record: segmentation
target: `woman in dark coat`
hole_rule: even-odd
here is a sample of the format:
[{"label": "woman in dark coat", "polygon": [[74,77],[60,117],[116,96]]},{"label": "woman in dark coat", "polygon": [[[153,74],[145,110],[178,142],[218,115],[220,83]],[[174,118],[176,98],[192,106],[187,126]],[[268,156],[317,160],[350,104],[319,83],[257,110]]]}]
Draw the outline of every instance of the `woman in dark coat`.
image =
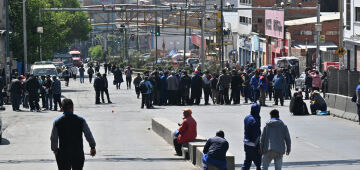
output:
[{"label": "woman in dark coat", "polygon": [[116,66],[116,68],[113,74],[114,74],[114,85],[116,85],[116,89],[120,89],[121,84],[123,81],[123,76],[121,71],[118,66],[117,68]]},{"label": "woman in dark coat", "polygon": [[291,98],[290,107],[290,112],[294,114],[292,115],[309,115],[309,114],[306,104],[303,100],[303,97],[301,91],[294,93],[292,100]]}]

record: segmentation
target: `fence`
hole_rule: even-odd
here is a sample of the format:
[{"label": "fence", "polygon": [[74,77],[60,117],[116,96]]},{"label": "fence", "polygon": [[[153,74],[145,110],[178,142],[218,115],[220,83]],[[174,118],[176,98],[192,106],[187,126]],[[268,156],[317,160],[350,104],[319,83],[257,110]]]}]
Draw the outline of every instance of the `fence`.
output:
[{"label": "fence", "polygon": [[359,82],[360,74],[360,73],[355,71],[341,70],[336,70],[330,69],[328,72],[328,92],[331,93],[338,94],[352,97],[354,94],[355,96],[355,90]]}]

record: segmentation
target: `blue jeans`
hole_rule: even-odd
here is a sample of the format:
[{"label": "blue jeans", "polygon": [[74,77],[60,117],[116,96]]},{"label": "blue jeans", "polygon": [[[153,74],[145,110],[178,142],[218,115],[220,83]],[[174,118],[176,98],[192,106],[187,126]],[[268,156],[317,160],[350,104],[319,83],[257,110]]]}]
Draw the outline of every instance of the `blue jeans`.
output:
[{"label": "blue jeans", "polygon": [[84,75],[80,75],[80,83],[84,83]]},{"label": "blue jeans", "polygon": [[360,122],[360,104],[357,104],[357,108],[358,108],[357,112],[359,119],[359,124]]},{"label": "blue jeans", "polygon": [[215,167],[219,168],[219,170],[227,170],[227,165],[226,161],[222,161],[213,159],[207,156],[209,155],[205,154],[204,154],[202,158],[202,162],[204,167],[204,170],[205,170],[209,169],[207,167],[208,165],[217,166]]},{"label": "blue jeans", "polygon": [[46,109],[52,109],[52,108],[53,104],[52,106],[53,102],[53,94],[51,93],[47,94],[45,96]]}]

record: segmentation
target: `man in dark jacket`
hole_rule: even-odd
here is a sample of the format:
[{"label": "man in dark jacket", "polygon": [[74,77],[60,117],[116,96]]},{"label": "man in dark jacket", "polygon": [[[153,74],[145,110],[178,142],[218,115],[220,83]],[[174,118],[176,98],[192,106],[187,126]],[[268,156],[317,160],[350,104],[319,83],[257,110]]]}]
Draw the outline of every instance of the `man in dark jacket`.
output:
[{"label": "man in dark jacket", "polygon": [[258,72],[256,72],[255,75],[252,76],[250,83],[252,90],[253,98],[253,102],[256,103],[259,98],[260,94],[259,88],[260,80],[260,73]]},{"label": "man in dark jacket", "polygon": [[92,66],[90,66],[87,71],[89,78],[89,82],[92,83],[93,73],[94,75],[94,68],[93,70]]},{"label": "man in dark jacket", "polygon": [[57,78],[56,76],[53,76],[53,82],[51,86],[51,90],[53,94],[54,104],[54,110],[52,111],[57,111],[57,107],[59,103],[60,110],[62,106],[61,101],[61,83]]},{"label": "man in dark jacket", "polygon": [[203,76],[203,87],[204,95],[205,105],[209,105],[209,99],[211,92],[211,77],[209,73],[209,71],[206,71],[204,75]]},{"label": "man in dark jacket", "polygon": [[199,105],[200,103],[200,99],[202,95],[202,86],[203,82],[201,76],[200,78],[200,73],[197,71],[195,71],[195,75],[192,77],[191,82],[191,102],[189,103]]},{"label": "man in dark jacket", "polygon": [[96,94],[96,103],[94,104],[101,104],[100,101],[100,95],[101,91],[104,89],[104,84],[100,73],[97,73],[97,77],[95,78],[93,87],[94,87]]},{"label": "man in dark jacket", "polygon": [[250,80],[250,76],[249,78],[250,71],[246,72],[248,73],[243,73],[242,77],[243,79],[243,90],[245,101],[244,103],[248,103],[249,98],[251,101],[251,91]]},{"label": "man in dark jacket", "polygon": [[13,79],[10,85],[10,90],[9,90],[11,94],[11,102],[13,110],[14,111],[20,111],[19,106],[20,108],[21,100],[21,96],[23,88],[23,87],[20,81],[22,80],[21,76],[18,76],[17,79]]},{"label": "man in dark jacket", "polygon": [[232,91],[231,89],[231,97],[233,101],[233,104],[240,104],[240,92],[243,81],[241,77],[237,72],[236,70],[232,70],[231,87]]},{"label": "man in dark jacket", "polygon": [[167,83],[168,73],[167,71],[160,77],[161,83],[161,95],[160,93],[161,97],[161,101],[160,105],[167,105],[168,93],[168,87]]},{"label": "man in dark jacket", "polygon": [[71,99],[64,99],[62,102],[63,108],[62,106],[63,115],[59,117],[54,121],[50,139],[51,141],[51,150],[54,152],[59,170],[71,170],[69,169],[78,170],[83,170],[84,161],[83,138],[83,133],[90,146],[90,155],[95,157],[96,151],[96,144],[93,136],[87,123],[85,119],[73,113],[74,111],[73,103]]},{"label": "man in dark jacket", "polygon": [[43,82],[42,87],[44,89],[45,95],[45,106],[46,110],[52,110],[53,94],[51,90],[52,80],[51,82],[51,78],[49,75],[45,78],[47,79]]},{"label": "man in dark jacket", "polygon": [[310,100],[311,98],[310,110],[311,108],[311,112],[314,116],[318,110],[323,111],[321,112],[327,111],[327,105],[323,97],[322,98],[320,94],[316,89],[312,94]]},{"label": "man in dark jacket", "polygon": [[256,103],[252,105],[251,110],[251,114],[247,116],[244,120],[244,142],[245,158],[244,163],[242,167],[242,170],[249,170],[253,161],[256,166],[257,170],[261,170],[261,155],[259,152],[261,129],[261,118],[259,114],[261,109],[262,108]]},{"label": "man in dark jacket", "polygon": [[191,80],[187,73],[187,71],[183,71],[182,76],[180,82],[179,89],[181,92],[181,105],[184,105],[189,104],[189,96],[190,92]]},{"label": "man in dark jacket", "polygon": [[309,71],[312,70],[308,68],[306,69],[305,70],[305,100],[308,100],[309,98],[309,91],[311,90],[312,86],[312,78],[310,74],[309,75]]},{"label": "man in dark jacket", "polygon": [[220,100],[220,104],[224,104],[225,101],[225,104],[230,104],[229,97],[229,89],[231,81],[231,77],[228,75],[227,74],[227,70],[223,68],[222,73],[219,77],[218,84],[217,83],[217,88],[219,91]]},{"label": "man in dark jacket", "polygon": [[116,68],[113,73],[114,75],[114,81],[116,85],[116,89],[120,90],[121,84],[123,81],[123,76],[121,71],[118,66],[117,68],[116,66]]},{"label": "man in dark jacket", "polygon": [[39,99],[39,91],[41,87],[40,83],[39,82],[35,76],[31,75],[30,74],[30,78],[27,80],[25,89],[29,92],[29,99],[30,111],[35,111],[40,112]]},{"label": "man in dark jacket", "polygon": [[226,153],[229,148],[229,144],[225,138],[223,137],[225,136],[223,131],[221,130],[217,132],[215,137],[208,139],[205,146],[204,147],[203,151],[204,155],[203,154],[202,161],[204,166],[204,170],[207,170],[209,164],[210,165],[214,166],[221,170],[225,170],[227,169],[226,158]]},{"label": "man in dark jacket", "polygon": [[104,98],[104,94],[105,92],[108,102],[108,103],[112,103],[110,100],[110,98],[108,90],[108,83],[107,76],[108,75],[104,74],[102,76],[103,85],[104,87],[102,91],[101,90],[101,95],[103,103],[105,103]]}]

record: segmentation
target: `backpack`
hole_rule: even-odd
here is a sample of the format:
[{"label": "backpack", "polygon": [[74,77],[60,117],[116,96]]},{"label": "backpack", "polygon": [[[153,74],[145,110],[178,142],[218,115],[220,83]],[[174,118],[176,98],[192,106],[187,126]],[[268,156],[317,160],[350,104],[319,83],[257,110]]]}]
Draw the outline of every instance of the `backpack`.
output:
[{"label": "backpack", "polygon": [[143,82],[140,82],[139,87],[141,93],[146,93],[148,91],[148,87],[145,85],[145,81],[141,81]]}]

